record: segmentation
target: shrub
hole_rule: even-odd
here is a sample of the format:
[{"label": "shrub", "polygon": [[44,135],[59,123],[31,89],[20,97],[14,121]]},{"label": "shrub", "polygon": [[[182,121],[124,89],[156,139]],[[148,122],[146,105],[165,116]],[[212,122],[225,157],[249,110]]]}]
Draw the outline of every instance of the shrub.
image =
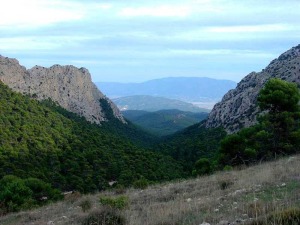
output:
[{"label": "shrub", "polygon": [[224,190],[228,188],[233,185],[233,182],[228,180],[222,180],[224,181],[220,181],[219,185],[220,185],[221,190]]},{"label": "shrub", "polygon": [[104,207],[106,208],[100,209],[98,209],[91,212],[83,219],[82,224],[83,225],[125,225],[126,220],[125,219],[120,213],[110,208]]},{"label": "shrub", "polygon": [[50,184],[38,179],[34,178],[29,178],[24,180],[25,185],[30,188],[33,193],[32,196],[35,201],[40,205],[41,205],[49,201],[52,201],[61,200],[63,197],[60,191],[56,189],[52,188]]},{"label": "shrub", "polygon": [[92,205],[92,203],[89,199],[85,199],[83,200],[79,203],[80,208],[81,207],[83,211],[84,212],[85,212],[91,209]]},{"label": "shrub", "polygon": [[64,198],[64,200],[69,202],[73,203],[81,198],[81,196],[82,196],[80,192],[77,191],[73,192],[65,193]]},{"label": "shrub", "polygon": [[62,198],[62,196],[58,190],[52,188],[51,185],[44,182],[38,179],[33,178],[29,178],[24,180],[12,175],[8,175],[3,177],[0,181],[0,205],[1,209],[0,210],[2,214],[10,212],[15,212],[24,209],[29,209],[46,203],[49,201],[53,201],[58,200]]},{"label": "shrub", "polygon": [[148,187],[149,183],[147,179],[143,178],[142,178],[138,180],[137,180],[133,183],[133,187],[139,189],[146,189]]},{"label": "shrub", "polygon": [[119,210],[126,208],[129,204],[129,200],[127,196],[122,196],[116,197],[114,198],[105,196],[101,196],[100,199],[100,203],[105,206],[108,206],[114,209],[121,209]]},{"label": "shrub", "polygon": [[193,175],[201,175],[210,174],[212,171],[212,166],[210,162],[207,158],[202,158],[198,160],[195,164],[195,170],[193,171]]},{"label": "shrub", "polygon": [[234,169],[232,168],[234,167],[227,165],[222,169],[225,171],[232,171]]}]

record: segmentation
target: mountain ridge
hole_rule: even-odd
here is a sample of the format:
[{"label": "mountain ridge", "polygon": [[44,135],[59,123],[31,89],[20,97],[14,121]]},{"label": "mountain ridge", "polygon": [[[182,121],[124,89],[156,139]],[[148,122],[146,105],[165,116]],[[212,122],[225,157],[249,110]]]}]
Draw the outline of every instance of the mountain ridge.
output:
[{"label": "mountain ridge", "polygon": [[121,111],[130,110],[143,110],[151,112],[158,111],[158,110],[177,109],[182,111],[199,112],[209,112],[209,110],[207,109],[201,108],[196,106],[191,103],[189,103],[179,100],[166,98],[164,97],[159,97],[144,95],[137,95],[133,96],[129,96],[113,99],[112,100],[119,108]]},{"label": "mountain ridge", "polygon": [[102,122],[107,120],[105,113],[102,108],[99,101],[100,99],[104,99],[108,102],[114,113],[114,116],[124,123],[125,121],[117,107],[92,83],[89,71],[85,68],[77,68],[71,65],[62,66],[60,65],[54,65],[49,68],[38,66],[28,69],[21,65],[20,65],[18,60],[6,57],[0,56],[0,80],[14,90],[23,94],[27,94],[39,100],[50,98],[64,108],[81,116],[83,116],[89,121],[99,124]]},{"label": "mountain ridge", "polygon": [[282,54],[277,58],[271,61],[267,67],[260,72],[252,72],[242,79],[238,84],[236,88],[229,91],[223,96],[222,101],[216,104],[208,117],[206,124],[205,123],[206,128],[212,128],[221,126],[224,127],[227,132],[232,133],[236,132],[242,128],[251,126],[257,123],[256,117],[261,112],[257,105],[257,97],[259,92],[270,78],[279,78],[290,82],[294,82],[300,85],[300,45],[292,48]]},{"label": "mountain ridge", "polygon": [[190,102],[207,100],[214,101],[218,100],[230,89],[234,88],[237,84],[233,81],[225,80],[220,80],[204,77],[169,77],[165,78],[150,80],[145,82],[137,83],[129,83],[107,82],[96,82],[97,87],[103,91],[106,95],[112,98],[136,95],[147,95],[163,97],[185,101]]}]

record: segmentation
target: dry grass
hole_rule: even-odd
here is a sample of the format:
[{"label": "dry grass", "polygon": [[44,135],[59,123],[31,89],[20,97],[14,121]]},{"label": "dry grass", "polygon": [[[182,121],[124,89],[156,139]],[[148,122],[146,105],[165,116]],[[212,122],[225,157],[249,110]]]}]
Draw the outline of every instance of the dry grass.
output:
[{"label": "dry grass", "polygon": [[[266,221],[273,214],[286,209],[300,209],[300,155],[243,169],[226,172],[219,172],[210,176],[194,179],[152,186],[145,190],[128,189],[122,194],[129,198],[129,206],[123,210],[117,210],[117,214],[130,225],[170,225],[193,224],[198,225],[205,222],[212,224],[256,224],[252,221]],[[83,224],[89,216],[96,212],[100,215],[108,209],[101,205],[99,200],[100,196],[104,196],[113,197],[118,195],[115,191],[99,193],[95,195],[89,195],[58,203],[27,212],[12,214],[0,218],[0,224],[6,225],[29,224]],[[88,208],[83,209],[82,205],[88,205]],[[103,224],[99,222],[93,224]]]}]

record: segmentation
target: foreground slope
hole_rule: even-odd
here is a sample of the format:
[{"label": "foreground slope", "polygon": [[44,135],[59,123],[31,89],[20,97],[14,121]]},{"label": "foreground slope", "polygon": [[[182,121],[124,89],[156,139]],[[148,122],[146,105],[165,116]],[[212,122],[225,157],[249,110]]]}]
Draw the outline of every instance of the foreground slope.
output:
[{"label": "foreground slope", "polygon": [[237,86],[234,90],[230,90],[223,98],[221,102],[217,103],[209,115],[206,123],[206,127],[209,128],[223,126],[229,133],[235,132],[244,127],[248,127],[257,123],[256,118],[260,111],[257,105],[257,97],[259,92],[267,81],[271,78],[279,78],[290,82],[294,82],[300,85],[300,45],[296,46],[281,55],[276,59],[274,59],[265,69],[258,73],[252,72],[239,82]]},{"label": "foreground slope", "polygon": [[[117,191],[105,192],[81,197],[75,196],[71,199],[42,208],[30,211],[13,214],[0,218],[0,223],[7,225],[32,224],[94,224],[118,224],[139,225],[143,224],[152,225],[164,224],[189,225],[209,224],[213,225],[236,224],[260,225],[279,224],[300,224],[300,180],[299,176],[300,166],[300,155],[274,161],[239,170],[217,173],[213,175],[180,182],[169,183],[153,186],[143,191],[131,189],[123,191],[121,195]],[[107,202],[100,203],[100,199],[112,199],[118,196],[124,196],[119,199],[128,199],[128,205],[123,210],[111,209]],[[108,222],[105,218],[109,218],[111,223]]]},{"label": "foreground slope", "polygon": [[[123,185],[130,185],[142,177],[154,182],[177,178],[182,175],[180,167],[176,162],[168,157],[153,152],[147,151],[133,144],[120,133],[119,137],[111,127],[115,125],[108,122],[100,126],[90,123],[74,114],[67,111],[48,100],[42,103],[38,101],[14,92],[0,82],[0,166],[0,177],[10,174],[23,178],[32,177],[45,181],[62,190],[78,190],[82,192],[89,192],[103,189],[108,187],[108,181],[116,180]],[[107,114],[113,116],[112,108]],[[119,131],[128,133],[131,131],[122,131],[124,125]],[[109,104],[107,101],[105,105],[109,108]]]}]

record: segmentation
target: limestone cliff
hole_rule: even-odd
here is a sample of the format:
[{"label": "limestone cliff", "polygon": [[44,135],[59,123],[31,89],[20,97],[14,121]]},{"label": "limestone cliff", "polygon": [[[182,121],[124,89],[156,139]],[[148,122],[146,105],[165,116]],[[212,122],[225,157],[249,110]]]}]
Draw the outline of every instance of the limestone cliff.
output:
[{"label": "limestone cliff", "polygon": [[244,127],[248,127],[256,123],[256,117],[260,111],[257,105],[257,97],[259,92],[266,82],[271,78],[279,78],[291,82],[297,82],[300,86],[300,45],[296,46],[281,55],[270,63],[265,69],[258,73],[252,72],[239,82],[236,88],[225,94],[221,102],[217,103],[209,115],[206,126],[208,128],[223,126],[227,132],[231,133],[235,132]]},{"label": "limestone cliff", "polygon": [[49,68],[38,66],[33,67],[32,69],[26,70],[26,68],[20,65],[16,59],[7,58],[0,55],[0,80],[15,91],[25,94],[29,94],[40,100],[50,98],[64,108],[81,116],[84,116],[88,121],[97,123],[98,124],[107,120],[106,117],[105,112],[102,108],[99,101],[101,99],[106,99],[110,105],[115,117],[124,122],[125,121],[118,109],[107,97],[103,95],[91,81],[91,76],[88,70],[84,68],[79,69],[73,66],[65,66],[55,65]]}]

